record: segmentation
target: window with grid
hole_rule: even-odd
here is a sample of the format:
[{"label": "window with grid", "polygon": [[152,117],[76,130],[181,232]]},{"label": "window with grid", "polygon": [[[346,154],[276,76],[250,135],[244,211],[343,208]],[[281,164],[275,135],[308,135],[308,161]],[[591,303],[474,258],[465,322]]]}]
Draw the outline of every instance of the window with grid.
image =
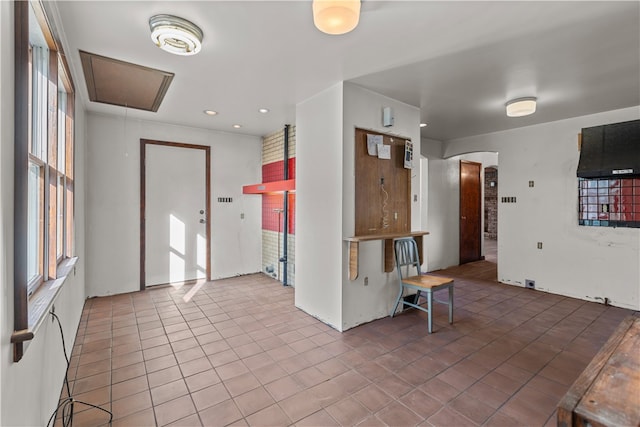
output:
[{"label": "window with grid", "polygon": [[68,272],[60,268],[67,258],[73,257],[73,210],[74,206],[73,157],[74,97],[73,84],[57,37],[49,28],[45,3],[35,0],[14,3],[16,44],[15,59],[16,64],[15,83],[15,182],[14,232],[15,259],[14,302],[14,333],[11,339],[16,345],[14,349],[14,361],[22,357],[22,342],[33,337],[32,325],[36,323],[29,312],[32,300],[37,300],[35,306],[43,306],[39,291]]}]

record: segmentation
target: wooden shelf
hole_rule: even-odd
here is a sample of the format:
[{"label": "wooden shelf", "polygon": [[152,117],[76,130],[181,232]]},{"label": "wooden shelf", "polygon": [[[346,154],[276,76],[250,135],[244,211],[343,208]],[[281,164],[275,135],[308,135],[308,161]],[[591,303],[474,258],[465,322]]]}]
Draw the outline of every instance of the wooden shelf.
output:
[{"label": "wooden shelf", "polygon": [[379,234],[355,236],[343,238],[349,243],[349,280],[355,280],[358,276],[359,250],[359,243],[362,242],[378,240],[384,240],[384,272],[391,272],[395,267],[395,260],[393,244],[394,239],[408,237],[413,237],[417,244],[421,264],[423,261],[423,243],[422,245],[423,236],[430,233],[426,231],[416,231],[412,232]]}]

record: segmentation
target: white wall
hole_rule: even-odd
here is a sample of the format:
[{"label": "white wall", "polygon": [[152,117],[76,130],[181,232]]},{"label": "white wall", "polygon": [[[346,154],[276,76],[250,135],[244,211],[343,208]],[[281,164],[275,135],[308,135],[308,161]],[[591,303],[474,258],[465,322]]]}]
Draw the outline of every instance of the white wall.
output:
[{"label": "white wall", "polygon": [[[145,139],[206,145],[211,147],[211,226],[212,249],[211,262],[213,279],[261,271],[261,203],[259,196],[242,194],[242,186],[261,182],[261,138],[257,137],[172,125],[156,122],[126,119],[119,117],[88,113],[87,166],[89,171],[87,185],[87,275],[90,279],[87,284],[87,296],[107,295],[139,290],[140,206],[140,139]],[[217,197],[233,197],[233,203],[217,203]]]},{"label": "white wall", "polygon": [[[526,278],[535,280],[537,289],[582,299],[600,301],[607,297],[614,306],[640,310],[640,229],[577,226],[577,184],[576,171],[579,155],[577,148],[577,136],[581,128],[636,119],[640,118],[640,107],[629,108],[506,131],[449,141],[445,147],[444,156],[449,157],[473,151],[497,151],[500,157],[499,197],[517,196],[516,204],[498,204],[498,278],[501,282],[522,286]],[[537,249],[537,242],[543,242],[543,250]],[[536,182],[533,188],[528,187],[529,180]]]},{"label": "white wall", "polygon": [[[0,426],[26,426],[45,425],[57,405],[66,368],[62,351],[61,339],[57,325],[46,318],[32,341],[27,343],[23,360],[14,364],[10,336],[13,331],[13,197],[14,89],[14,47],[13,2],[0,2],[0,199],[1,203],[0,218],[0,281],[2,288],[0,301]],[[76,172],[75,241],[76,253],[79,257],[75,275],[71,274],[65,282],[54,304],[63,326],[68,351],[72,348],[85,297],[84,286],[84,152],[84,116],[82,111],[78,111],[76,117]]]},{"label": "white wall", "polygon": [[[353,236],[355,231],[355,128],[363,128],[411,139],[414,144],[414,165],[411,182],[411,231],[421,230],[421,206],[420,147],[420,109],[345,82],[344,87],[343,164],[342,170],[343,180],[343,198],[342,221],[343,237]],[[360,242],[359,249],[359,277],[354,281],[350,281],[348,277],[349,254],[347,241],[342,243],[342,285],[343,299],[342,328],[347,329],[380,318],[388,316],[398,292],[397,272],[385,273],[383,265],[383,241]],[[388,128],[382,126],[382,107],[392,107],[395,118],[395,124]],[[368,277],[368,286],[364,285],[364,277]],[[417,195],[418,201],[413,201],[413,195]]]},{"label": "white wall", "polygon": [[297,105],[296,114],[296,249],[295,269],[296,273],[295,305],[305,311],[337,329],[342,331],[342,264],[344,258],[342,252],[342,219],[343,203],[342,172],[343,166],[342,139],[343,117],[343,84],[340,83]]},{"label": "white wall", "polygon": [[[355,128],[363,128],[411,139],[414,143],[414,152],[420,153],[419,109],[399,102],[349,83],[341,83],[297,105],[296,127],[297,131],[297,166],[296,269],[297,275],[295,299],[297,306],[341,331],[388,315],[398,292],[396,271],[385,274],[383,266],[383,241],[360,242],[359,277],[354,282],[348,279],[349,245],[343,239],[355,234]],[[412,191],[419,199],[411,205],[411,230],[421,230],[421,190],[420,159],[416,153],[412,178]],[[396,123],[390,128],[382,127],[382,107],[393,107]],[[364,277],[368,277],[368,286],[364,285]]]},{"label": "white wall", "polygon": [[454,167],[455,161],[442,159],[443,142],[424,138],[421,142],[421,155],[427,159],[428,170],[427,177],[423,179],[423,186],[426,180],[426,199],[422,201],[427,205],[426,209],[427,213],[423,218],[423,228],[430,233],[423,241],[426,265],[425,272],[444,268],[458,264],[459,254],[457,242],[459,238],[458,215],[454,216],[450,212],[457,212],[459,203],[458,170]]}]

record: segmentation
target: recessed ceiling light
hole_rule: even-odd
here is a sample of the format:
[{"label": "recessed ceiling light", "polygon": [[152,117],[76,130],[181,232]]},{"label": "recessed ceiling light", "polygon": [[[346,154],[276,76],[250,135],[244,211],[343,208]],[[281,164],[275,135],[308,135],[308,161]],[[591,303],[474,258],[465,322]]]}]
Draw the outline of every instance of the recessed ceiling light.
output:
[{"label": "recessed ceiling light", "polygon": [[512,100],[506,103],[506,113],[508,117],[520,117],[529,115],[533,114],[536,110],[536,103],[537,99],[534,97],[526,97]]},{"label": "recessed ceiling light", "polygon": [[234,128],[238,129],[242,127],[240,124],[234,124],[233,127]]},{"label": "recessed ceiling light", "polygon": [[420,128],[423,128],[427,126],[427,124],[425,123],[420,123]]},{"label": "recessed ceiling light", "polygon": [[264,114],[269,112],[269,109],[264,108],[260,108],[259,111],[259,112]]},{"label": "recessed ceiling light", "polygon": [[217,115],[218,113],[217,111],[209,110],[204,110],[204,113],[211,116]]}]

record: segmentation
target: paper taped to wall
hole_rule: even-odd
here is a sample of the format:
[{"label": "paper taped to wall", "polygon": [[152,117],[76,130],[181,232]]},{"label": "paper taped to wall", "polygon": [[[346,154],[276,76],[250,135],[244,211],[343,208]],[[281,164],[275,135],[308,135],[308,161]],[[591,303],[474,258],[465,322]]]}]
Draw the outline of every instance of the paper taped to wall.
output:
[{"label": "paper taped to wall", "polygon": [[378,158],[383,159],[391,159],[391,146],[389,145],[385,145],[382,144],[378,145]]},{"label": "paper taped to wall", "polygon": [[383,143],[383,136],[379,135],[367,134],[367,146],[368,154],[372,156],[374,156],[378,155],[378,145],[382,145]]}]

